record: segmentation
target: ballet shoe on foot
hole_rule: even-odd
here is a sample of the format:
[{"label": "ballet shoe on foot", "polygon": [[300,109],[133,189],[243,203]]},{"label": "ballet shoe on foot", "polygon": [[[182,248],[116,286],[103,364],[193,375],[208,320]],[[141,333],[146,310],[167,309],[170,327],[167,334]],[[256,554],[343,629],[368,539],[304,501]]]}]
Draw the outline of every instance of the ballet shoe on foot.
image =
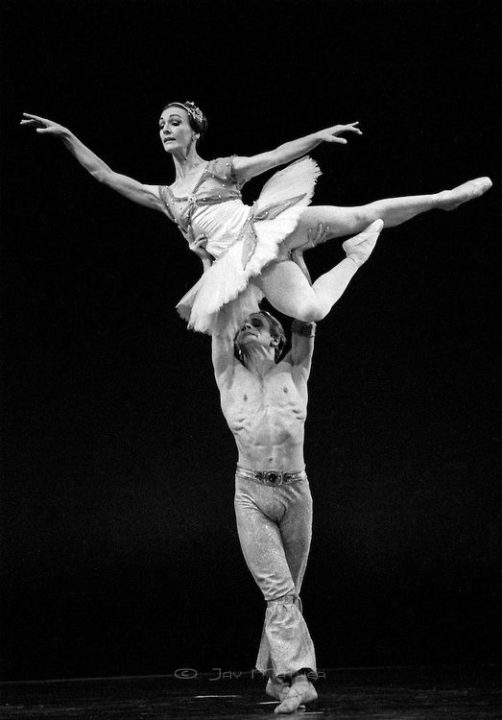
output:
[{"label": "ballet shoe on foot", "polygon": [[285,697],[279,705],[274,710],[274,714],[290,714],[303,707],[305,703],[308,703],[318,698],[317,693],[311,682],[306,680],[295,683],[295,681],[288,690]]},{"label": "ballet shoe on foot", "polygon": [[455,209],[463,203],[481,196],[491,188],[493,184],[489,177],[481,177],[466,182],[450,190],[439,193],[439,202],[438,207],[443,210],[450,211]]},{"label": "ballet shoe on foot", "polygon": [[380,233],[382,231],[384,224],[382,220],[378,219],[373,222],[364,230],[355,236],[345,241],[342,245],[347,257],[353,261],[358,266],[362,265],[368,258],[372,252],[375,246]]}]

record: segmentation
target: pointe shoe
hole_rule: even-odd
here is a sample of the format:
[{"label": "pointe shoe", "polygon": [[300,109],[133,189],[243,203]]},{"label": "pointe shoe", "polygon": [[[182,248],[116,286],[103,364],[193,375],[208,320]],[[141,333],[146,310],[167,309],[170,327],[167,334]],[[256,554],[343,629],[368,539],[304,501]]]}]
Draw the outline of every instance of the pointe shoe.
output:
[{"label": "pointe shoe", "polygon": [[358,266],[362,265],[369,257],[375,246],[380,233],[384,225],[383,221],[379,219],[371,223],[367,228],[357,235],[345,241],[342,245],[347,257],[353,261]]},{"label": "pointe shoe", "polygon": [[443,210],[450,211],[455,209],[463,203],[481,196],[491,188],[493,184],[489,177],[481,177],[466,182],[450,190],[444,191],[438,194],[439,198],[438,207]]},{"label": "pointe shoe", "polygon": [[305,703],[307,703],[317,699],[318,695],[314,687],[310,681],[302,681],[297,683],[293,682],[282,702],[274,709],[274,714],[289,714],[300,708],[303,708]]}]

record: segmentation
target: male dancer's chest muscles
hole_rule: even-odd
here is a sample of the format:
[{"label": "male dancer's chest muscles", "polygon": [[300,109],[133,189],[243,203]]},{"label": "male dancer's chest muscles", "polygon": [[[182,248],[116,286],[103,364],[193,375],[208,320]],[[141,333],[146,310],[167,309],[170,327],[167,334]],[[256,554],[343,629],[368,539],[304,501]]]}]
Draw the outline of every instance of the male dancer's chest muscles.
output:
[{"label": "male dancer's chest muscles", "polygon": [[289,364],[285,363],[274,368],[262,378],[251,373],[244,368],[237,368],[232,385],[222,391],[221,398],[222,409],[230,429],[235,433],[245,429],[259,433],[273,430],[280,431],[281,427],[287,431],[290,425],[294,426],[305,421],[307,400],[306,383],[294,382]]}]

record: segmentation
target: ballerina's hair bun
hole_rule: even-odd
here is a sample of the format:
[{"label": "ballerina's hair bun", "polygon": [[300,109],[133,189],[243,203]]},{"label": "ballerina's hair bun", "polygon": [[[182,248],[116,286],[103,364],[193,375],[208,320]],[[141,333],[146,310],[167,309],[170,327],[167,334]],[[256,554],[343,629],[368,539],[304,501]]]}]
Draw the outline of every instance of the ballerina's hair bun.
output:
[{"label": "ballerina's hair bun", "polygon": [[164,110],[172,106],[176,106],[185,109],[188,115],[190,127],[202,136],[206,132],[208,125],[207,118],[200,108],[192,101],[187,100],[184,102],[170,102],[165,106]]}]

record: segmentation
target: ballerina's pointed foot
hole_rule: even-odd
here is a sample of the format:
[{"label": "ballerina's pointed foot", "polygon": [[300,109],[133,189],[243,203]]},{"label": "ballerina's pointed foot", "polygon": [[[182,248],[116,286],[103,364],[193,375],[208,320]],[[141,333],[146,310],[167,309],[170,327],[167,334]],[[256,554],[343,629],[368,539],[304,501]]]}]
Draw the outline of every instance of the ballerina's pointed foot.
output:
[{"label": "ballerina's pointed foot", "polygon": [[450,211],[455,209],[463,203],[481,196],[491,188],[493,184],[489,177],[481,177],[466,182],[452,189],[438,193],[438,207],[443,210]]},{"label": "ballerina's pointed foot", "polygon": [[304,676],[301,678],[299,677],[294,679],[291,687],[289,687],[285,696],[281,703],[274,710],[274,714],[290,714],[294,712],[305,704],[314,700],[318,697],[315,689],[311,682]]},{"label": "ballerina's pointed foot", "polygon": [[359,234],[345,241],[342,245],[347,257],[355,262],[359,266],[365,262],[371,254],[375,246],[379,236],[383,228],[384,224],[382,220],[378,219],[373,222]]}]

